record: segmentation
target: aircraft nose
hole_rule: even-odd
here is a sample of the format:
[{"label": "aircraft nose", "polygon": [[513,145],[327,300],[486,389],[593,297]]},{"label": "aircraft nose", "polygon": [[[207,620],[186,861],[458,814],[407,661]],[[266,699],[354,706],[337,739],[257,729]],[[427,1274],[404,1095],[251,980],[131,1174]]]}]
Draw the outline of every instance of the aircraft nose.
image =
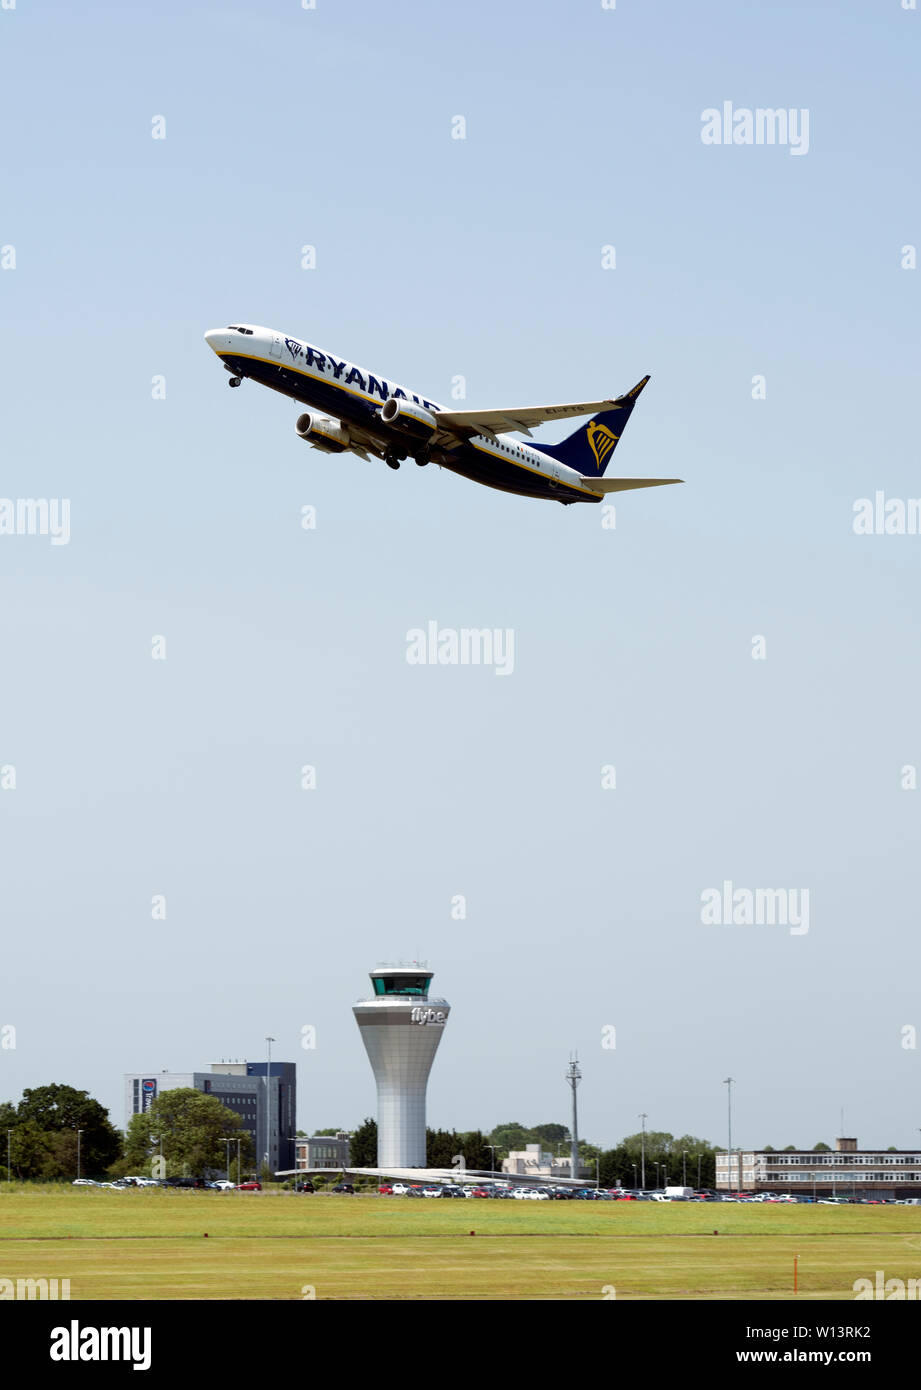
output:
[{"label": "aircraft nose", "polygon": [[230,345],[230,334],[227,329],[213,329],[208,331],[204,334],[204,338],[213,351],[219,353]]}]

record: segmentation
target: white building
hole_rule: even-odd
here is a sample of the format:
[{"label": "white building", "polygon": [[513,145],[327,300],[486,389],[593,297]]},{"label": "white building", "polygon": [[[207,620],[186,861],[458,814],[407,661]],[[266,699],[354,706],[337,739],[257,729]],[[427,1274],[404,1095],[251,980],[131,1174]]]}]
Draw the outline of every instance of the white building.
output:
[{"label": "white building", "polygon": [[[510,1151],[509,1156],[502,1161],[502,1172],[507,1175],[544,1177],[550,1182],[560,1178],[570,1179],[571,1175],[571,1161],[569,1156],[553,1155],[543,1151],[539,1143],[525,1145],[525,1149],[520,1151]],[[594,1179],[595,1170],[583,1164],[579,1167],[578,1176]]]}]

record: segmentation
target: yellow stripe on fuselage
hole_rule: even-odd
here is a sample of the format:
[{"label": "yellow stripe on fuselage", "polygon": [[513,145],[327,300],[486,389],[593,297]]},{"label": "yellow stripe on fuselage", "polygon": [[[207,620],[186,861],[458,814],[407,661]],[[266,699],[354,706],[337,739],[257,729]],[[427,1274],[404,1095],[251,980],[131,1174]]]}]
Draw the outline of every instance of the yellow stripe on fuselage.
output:
[{"label": "yellow stripe on fuselage", "polygon": [[[374,403],[380,399],[369,392],[363,392],[339,382],[330,382],[327,378],[316,373],[284,363],[279,359],[266,358],[251,354],[230,352],[218,354],[222,360],[226,357],[250,360],[286,371],[292,371],[309,379],[351,394],[364,401]],[[507,458],[497,445],[485,448],[469,440],[461,442],[468,443],[473,448],[486,453],[491,457],[497,457],[491,450],[496,449],[501,457],[515,466],[535,474],[548,483],[552,477],[538,468],[513,458]],[[564,479],[552,478],[558,485],[569,488],[583,495],[594,497],[599,495],[588,488],[583,488]],[[437,412],[433,413],[437,421]]]}]

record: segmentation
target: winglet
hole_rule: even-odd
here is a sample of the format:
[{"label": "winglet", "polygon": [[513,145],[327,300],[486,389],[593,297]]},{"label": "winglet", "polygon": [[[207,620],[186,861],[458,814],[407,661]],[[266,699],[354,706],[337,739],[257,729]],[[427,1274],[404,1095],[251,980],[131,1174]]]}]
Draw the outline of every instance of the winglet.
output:
[{"label": "winglet", "polygon": [[628,400],[635,401],[650,380],[650,375],[646,374],[630,391],[615,399],[617,403]]}]

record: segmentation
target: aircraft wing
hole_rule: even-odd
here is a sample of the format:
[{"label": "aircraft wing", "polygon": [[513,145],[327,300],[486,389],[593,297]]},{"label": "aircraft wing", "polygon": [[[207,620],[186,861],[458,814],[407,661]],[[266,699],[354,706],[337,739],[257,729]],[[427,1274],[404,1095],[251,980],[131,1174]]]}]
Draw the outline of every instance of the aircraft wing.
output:
[{"label": "aircraft wing", "polygon": [[493,435],[499,432],[519,432],[530,436],[532,428],[549,421],[572,418],[612,410],[634,400],[649,380],[648,375],[625,395],[613,399],[556,405],[480,411],[437,411],[439,426],[465,436],[479,434]]},{"label": "aircraft wing", "polygon": [[667,479],[645,478],[597,478],[583,475],[580,480],[583,486],[593,492],[602,495],[613,492],[668,484],[683,483],[684,480],[673,478]]},{"label": "aircraft wing", "polygon": [[527,407],[504,410],[469,411],[438,411],[436,417],[441,428],[466,436],[479,434],[492,435],[502,432],[520,432],[526,435],[531,435],[531,428],[552,420],[572,418],[614,409],[618,403],[613,400],[548,406]]}]

